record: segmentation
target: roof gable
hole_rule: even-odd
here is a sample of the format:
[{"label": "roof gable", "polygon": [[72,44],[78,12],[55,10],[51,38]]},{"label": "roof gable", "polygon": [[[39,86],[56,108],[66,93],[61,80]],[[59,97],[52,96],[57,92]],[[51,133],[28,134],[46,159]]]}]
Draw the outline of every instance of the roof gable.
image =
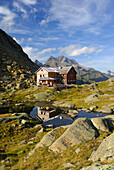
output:
[{"label": "roof gable", "polygon": [[[68,74],[69,71],[73,68],[75,67],[71,66],[69,67],[64,67],[60,70],[60,74]],[[76,70],[75,72],[77,73]],[[74,68],[74,70],[75,70],[75,69]]]},{"label": "roof gable", "polygon": [[45,67],[41,67],[34,73],[38,73],[37,72],[41,70],[39,69],[43,69],[48,72],[58,72],[57,68]]},{"label": "roof gable", "polygon": [[73,66],[69,66],[71,67],[63,67],[61,68],[57,67],[59,68],[46,67],[41,67],[34,73],[38,73],[37,72],[41,70],[39,69],[43,69],[48,72],[54,72],[62,74],[68,74],[68,73],[71,69],[72,67],[75,71],[76,73],[77,75],[77,73]]}]

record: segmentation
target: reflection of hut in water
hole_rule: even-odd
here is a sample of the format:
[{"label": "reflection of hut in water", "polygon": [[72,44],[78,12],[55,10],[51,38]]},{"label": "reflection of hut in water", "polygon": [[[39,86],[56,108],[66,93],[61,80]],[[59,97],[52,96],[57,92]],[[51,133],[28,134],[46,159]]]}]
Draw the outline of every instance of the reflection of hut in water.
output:
[{"label": "reflection of hut in water", "polygon": [[59,114],[60,114],[61,110],[62,109],[57,108],[45,107],[40,107],[39,105],[38,110],[38,117],[43,120],[45,121],[46,120]]}]

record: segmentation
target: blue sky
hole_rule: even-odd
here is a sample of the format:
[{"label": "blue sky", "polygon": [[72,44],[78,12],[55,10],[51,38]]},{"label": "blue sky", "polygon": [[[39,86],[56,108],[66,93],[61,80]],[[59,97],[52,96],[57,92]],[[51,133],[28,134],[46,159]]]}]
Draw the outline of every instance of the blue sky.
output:
[{"label": "blue sky", "polygon": [[75,59],[78,63],[87,67],[92,67],[100,71],[104,72],[108,70],[114,71],[114,0],[7,0],[0,0],[0,27],[16,40],[22,47],[23,49],[33,61],[36,59],[43,63],[51,56],[56,57],[60,55],[63,55],[71,59]]}]

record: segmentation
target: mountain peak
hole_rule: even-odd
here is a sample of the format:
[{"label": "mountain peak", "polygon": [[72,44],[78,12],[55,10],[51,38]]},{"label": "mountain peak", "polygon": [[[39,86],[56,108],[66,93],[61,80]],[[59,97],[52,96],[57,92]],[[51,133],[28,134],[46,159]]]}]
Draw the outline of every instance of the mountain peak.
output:
[{"label": "mountain peak", "polygon": [[44,65],[37,60],[35,60],[34,63],[39,67],[43,66]]},{"label": "mountain peak", "polygon": [[49,59],[56,59],[52,56],[50,56]]},{"label": "mountain peak", "polygon": [[109,70],[105,73],[108,75],[114,77],[114,72],[113,72]]},{"label": "mountain peak", "polygon": [[71,66],[73,65],[76,70],[77,74],[78,72],[77,77],[77,84],[86,83],[90,83],[94,81],[98,82],[99,81],[104,81],[108,79],[109,77],[109,76],[98,71],[92,68],[87,68],[77,63],[78,62],[74,59],[70,59],[64,56],[59,56],[55,58],[51,56],[46,62],[45,65],[49,67],[64,67]]}]

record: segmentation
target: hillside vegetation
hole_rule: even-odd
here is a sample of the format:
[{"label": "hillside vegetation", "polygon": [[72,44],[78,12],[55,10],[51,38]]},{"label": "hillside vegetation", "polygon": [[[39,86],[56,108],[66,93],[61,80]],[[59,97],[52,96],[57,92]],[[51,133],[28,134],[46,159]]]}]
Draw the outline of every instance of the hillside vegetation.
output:
[{"label": "hillside vegetation", "polygon": [[[58,153],[49,150],[49,146],[40,147],[36,147],[38,143],[42,140],[43,137],[49,133],[49,128],[45,132],[39,131],[42,127],[37,120],[33,120],[29,118],[29,123],[26,121],[19,122],[18,120],[6,121],[3,120],[2,117],[12,116],[13,108],[16,108],[17,101],[23,104],[35,105],[36,101],[44,101],[49,103],[47,104],[54,105],[60,107],[66,107],[73,108],[71,107],[86,109],[90,109],[93,105],[94,111],[102,110],[102,113],[105,106],[105,112],[108,106],[107,114],[109,112],[114,113],[114,82],[113,78],[110,79],[103,82],[81,85],[76,85],[72,87],[67,87],[63,88],[57,87],[41,87],[33,86],[29,88],[22,90],[17,90],[13,91],[9,89],[5,92],[0,93],[0,107],[5,109],[5,105],[10,107],[9,113],[0,115],[0,119],[2,123],[0,123],[0,166],[1,168],[18,170],[19,169],[52,169],[52,170],[57,169],[68,169],[68,165],[75,169],[79,170],[83,167],[89,166],[94,163],[89,159],[93,151],[95,151],[100,145],[104,138],[110,135],[112,132],[106,130],[106,131],[97,130],[97,134],[98,134],[97,138],[92,139],[73,146],[68,147],[65,151]],[[67,128],[56,129],[52,134],[57,140],[63,133],[65,134]],[[106,166],[112,166],[112,161],[108,162],[104,162],[100,161],[99,164],[106,164]],[[21,109],[24,105],[20,105]],[[84,138],[80,137],[80,141]],[[72,133],[72,127],[71,130]]]},{"label": "hillside vegetation", "polygon": [[48,101],[52,101],[49,103],[55,105],[53,106],[64,107],[70,107],[74,106],[75,108],[90,109],[91,106],[96,106],[94,109],[94,111],[99,111],[104,109],[103,107],[104,107],[108,106],[105,109],[109,110],[106,112],[113,111],[114,105],[114,79],[112,78],[106,81],[97,83],[93,83],[89,85],[88,84],[82,85],[73,85],[75,86],[60,88],[62,87],[45,87],[47,86],[41,87],[33,86],[30,88],[29,88],[22,90],[15,90],[13,91],[9,89],[6,92],[0,93],[0,100],[1,106],[6,105],[10,105],[10,103],[14,102],[18,102],[24,103],[31,102],[33,103],[39,101],[43,101],[47,102]]}]

